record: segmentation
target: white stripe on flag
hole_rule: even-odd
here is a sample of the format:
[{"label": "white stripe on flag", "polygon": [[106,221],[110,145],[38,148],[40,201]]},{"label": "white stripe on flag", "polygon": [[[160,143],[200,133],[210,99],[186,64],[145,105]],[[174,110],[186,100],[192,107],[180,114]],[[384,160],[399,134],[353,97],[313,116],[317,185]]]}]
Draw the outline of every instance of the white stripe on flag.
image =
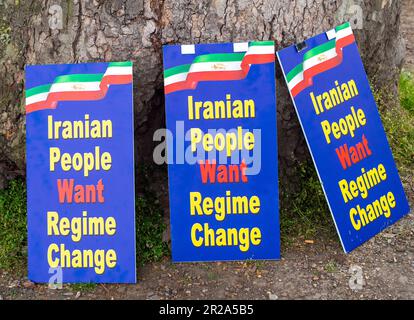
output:
[{"label": "white stripe on flag", "polygon": [[352,34],[353,34],[352,28],[350,27],[348,27],[348,28],[337,31],[336,32],[336,38],[339,39],[343,38]]},{"label": "white stripe on flag", "polygon": [[297,74],[288,84],[289,91],[290,90],[292,90],[296,85],[302,81],[303,81],[303,72],[301,72]]},{"label": "white stripe on flag", "polygon": [[241,70],[241,61],[222,62],[218,61],[216,62],[204,62],[196,63],[192,64],[190,68],[189,73],[196,72],[209,72],[230,71],[234,71]]},{"label": "white stripe on flag", "polygon": [[63,82],[61,83],[55,83],[51,86],[50,91],[50,93],[55,92],[68,92],[72,91],[76,92],[91,91],[99,91],[100,89],[99,84],[100,86],[100,82]]},{"label": "white stripe on flag", "polygon": [[253,46],[249,47],[249,49],[247,53],[247,55],[252,54],[273,54],[275,53],[275,49],[273,45],[271,46],[266,45],[264,46]]},{"label": "white stripe on flag", "polygon": [[172,75],[164,79],[164,86],[165,86],[178,82],[185,81],[187,77],[188,72],[183,72],[178,74]]},{"label": "white stripe on flag", "polygon": [[113,67],[108,67],[108,68],[105,73],[105,75],[131,75],[132,73],[132,66],[121,67],[119,66],[111,66]]},{"label": "white stripe on flag", "polygon": [[303,65],[305,70],[309,69],[315,66],[333,58],[337,55],[336,53],[336,49],[334,48],[329,50],[328,50],[310,58],[304,61]]},{"label": "white stripe on flag", "polygon": [[48,92],[46,92],[42,93],[36,94],[26,98],[26,105],[32,104],[35,103],[46,100],[48,95]]}]

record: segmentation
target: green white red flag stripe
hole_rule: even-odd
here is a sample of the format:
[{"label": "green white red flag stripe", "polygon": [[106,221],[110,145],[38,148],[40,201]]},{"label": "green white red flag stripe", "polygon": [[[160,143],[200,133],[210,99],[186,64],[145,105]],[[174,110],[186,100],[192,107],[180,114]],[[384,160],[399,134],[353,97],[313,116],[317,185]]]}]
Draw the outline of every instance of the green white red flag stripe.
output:
[{"label": "green white red flag stripe", "polygon": [[275,50],[273,41],[261,41],[257,42],[250,42],[248,48],[247,52],[210,54],[196,56],[191,64],[181,65],[164,70],[164,89],[166,94],[182,90],[195,89],[199,81],[213,81],[236,80],[240,80],[246,77],[252,64],[261,64],[274,62],[275,58]]},{"label": "green white red flag stripe", "polygon": [[93,74],[73,74],[58,76],[53,83],[39,86],[26,90],[26,113],[32,112],[45,109],[54,109],[59,101],[67,101],[96,100],[101,99],[105,96],[110,85],[123,84],[127,84],[132,82],[132,62],[110,62],[105,73]]},{"label": "green white red flag stripe", "polygon": [[335,38],[306,52],[303,58],[303,62],[292,69],[286,76],[288,87],[293,97],[297,96],[302,91],[313,84],[312,78],[316,75],[326,71],[335,67],[341,63],[343,56],[342,49],[347,46],[355,42],[355,40],[350,23],[346,23],[335,28]]}]

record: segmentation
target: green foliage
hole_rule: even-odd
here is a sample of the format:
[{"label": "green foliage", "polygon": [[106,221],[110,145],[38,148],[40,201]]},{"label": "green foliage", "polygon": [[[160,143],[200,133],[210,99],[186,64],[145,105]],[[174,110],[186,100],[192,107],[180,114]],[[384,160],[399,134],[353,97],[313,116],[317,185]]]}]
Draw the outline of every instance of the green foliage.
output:
[{"label": "green foliage", "polygon": [[399,171],[402,176],[411,176],[414,172],[413,165],[414,161],[414,80],[412,74],[403,72],[400,79],[399,92],[400,104],[396,103],[390,103],[389,93],[384,90],[374,90],[374,96],[379,107],[380,113],[390,146],[392,150]]},{"label": "green foliage", "polygon": [[145,263],[158,261],[169,254],[168,244],[163,241],[163,234],[166,229],[166,225],[164,222],[163,211],[157,198],[154,192],[151,188],[151,179],[154,179],[154,170],[159,170],[159,168],[147,164],[138,166],[137,183],[140,190],[136,199],[136,225],[137,261],[138,265],[144,265]]},{"label": "green foliage", "polygon": [[95,290],[97,286],[97,284],[95,283],[75,283],[69,285],[70,289],[73,291],[84,293],[91,292]]},{"label": "green foliage", "polygon": [[137,260],[139,265],[142,265],[148,262],[157,261],[169,254],[168,245],[163,241],[162,237],[163,233],[166,228],[163,218],[162,211],[157,202],[152,194],[147,194],[144,196],[138,196],[136,200],[136,221],[137,235],[136,233],[137,241]]},{"label": "green foliage", "polygon": [[26,186],[24,181],[19,179],[10,182],[6,189],[0,191],[0,268],[16,271],[22,271],[26,263],[27,250],[25,250],[27,242],[26,215]]},{"label": "green foliage", "polygon": [[312,238],[321,233],[329,236],[334,234],[334,230],[332,221],[325,197],[315,169],[312,162],[309,161],[304,163],[298,163],[295,174],[298,178],[299,184],[296,189],[299,191],[291,193],[285,192],[281,187],[281,220],[281,236],[286,243],[290,242],[291,238],[299,237]]},{"label": "green foliage", "polygon": [[399,88],[400,98],[400,102],[401,106],[409,112],[411,116],[414,116],[414,75],[408,72],[402,72],[400,78]]}]

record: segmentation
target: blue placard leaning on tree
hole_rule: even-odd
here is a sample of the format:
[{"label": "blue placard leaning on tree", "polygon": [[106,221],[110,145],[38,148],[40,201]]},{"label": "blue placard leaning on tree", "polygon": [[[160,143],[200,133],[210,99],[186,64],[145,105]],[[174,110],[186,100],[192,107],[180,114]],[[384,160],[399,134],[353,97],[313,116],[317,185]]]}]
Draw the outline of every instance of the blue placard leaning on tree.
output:
[{"label": "blue placard leaning on tree", "polygon": [[351,251],[408,213],[409,207],[375,102],[358,50],[353,32],[349,23],[345,23],[328,32],[315,36],[298,45],[293,45],[278,52],[278,57],[317,171],[345,252]]},{"label": "blue placard leaning on tree", "polygon": [[27,162],[29,279],[35,282],[82,283],[88,282],[105,283],[136,283],[134,172],[132,70],[132,62],[114,62],[55,65],[35,65],[26,67],[26,118]]},{"label": "blue placard leaning on tree", "polygon": [[272,40],[262,42],[182,45],[170,45],[163,48],[167,130],[169,187],[172,248],[173,262],[260,259],[278,259],[280,255],[280,240],[278,202],[278,184],[274,44]]}]

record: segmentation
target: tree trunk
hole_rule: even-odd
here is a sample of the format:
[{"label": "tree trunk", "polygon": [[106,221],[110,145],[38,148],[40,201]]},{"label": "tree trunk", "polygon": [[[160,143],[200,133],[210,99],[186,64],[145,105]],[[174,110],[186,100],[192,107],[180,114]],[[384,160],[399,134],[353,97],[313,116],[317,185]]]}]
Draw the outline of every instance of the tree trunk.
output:
[{"label": "tree trunk", "polygon": [[[24,64],[33,64],[133,60],[134,64],[134,92],[136,152],[137,163],[151,163],[153,146],[152,136],[155,129],[165,126],[161,48],[163,44],[217,42],[259,40],[276,40],[277,50],[329,29],[349,19],[354,28],[357,40],[368,73],[377,87],[391,87],[394,91],[403,55],[399,29],[400,1],[396,0],[206,0],[191,1],[187,0],[117,0],[113,1],[95,0],[28,0],[22,1],[8,0],[0,2],[1,15],[4,19],[0,23],[0,74],[0,187],[9,179],[17,175],[24,175],[25,167]],[[281,181],[286,187],[294,186],[294,170],[296,163],[310,157],[279,67],[277,73],[277,99],[280,173]],[[167,182],[165,166],[150,172],[159,191],[160,199],[167,209]]]}]

